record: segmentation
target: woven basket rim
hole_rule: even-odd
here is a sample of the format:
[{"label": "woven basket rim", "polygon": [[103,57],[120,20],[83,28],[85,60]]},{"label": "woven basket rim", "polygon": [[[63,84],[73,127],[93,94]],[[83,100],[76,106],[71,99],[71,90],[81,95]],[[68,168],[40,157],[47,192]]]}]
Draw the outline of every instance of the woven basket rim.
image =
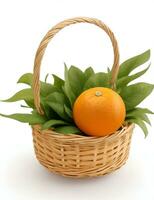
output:
[{"label": "woven basket rim", "polygon": [[85,140],[87,141],[94,140],[92,141],[108,139],[109,140],[119,137],[120,137],[130,130],[134,128],[134,123],[131,123],[127,125],[123,125],[122,129],[117,131],[114,133],[110,135],[98,137],[96,136],[86,136],[75,134],[65,134],[56,132],[51,129],[43,130],[41,130],[41,125],[37,124],[38,125],[33,125],[32,128],[33,129],[37,130],[39,133],[46,135],[51,136],[57,139],[60,138],[58,139],[73,140]]}]

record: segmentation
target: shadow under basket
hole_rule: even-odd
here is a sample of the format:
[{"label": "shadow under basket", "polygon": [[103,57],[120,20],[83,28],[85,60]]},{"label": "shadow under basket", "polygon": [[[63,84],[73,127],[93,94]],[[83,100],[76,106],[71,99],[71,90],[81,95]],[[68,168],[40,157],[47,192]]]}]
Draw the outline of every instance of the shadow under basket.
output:
[{"label": "shadow under basket", "polygon": [[34,146],[36,157],[40,163],[50,171],[56,173],[60,174],[64,176],[77,178],[88,177],[92,177],[104,175],[114,171],[124,165],[128,157],[129,153],[130,146],[132,133],[133,132],[134,124],[129,125],[125,126],[120,130],[111,135],[103,137],[94,137],[84,136],[73,134],[66,135],[57,133],[50,130],[44,130],[42,131],[39,125],[32,126],[33,134],[33,138]]}]

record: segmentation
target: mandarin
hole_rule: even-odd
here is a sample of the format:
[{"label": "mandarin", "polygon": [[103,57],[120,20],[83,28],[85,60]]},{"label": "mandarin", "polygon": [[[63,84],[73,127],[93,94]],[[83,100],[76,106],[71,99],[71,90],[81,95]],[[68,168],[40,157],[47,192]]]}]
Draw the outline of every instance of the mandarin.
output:
[{"label": "mandarin", "polygon": [[93,136],[103,136],[108,135],[113,133],[120,128],[123,123],[125,119],[126,113],[125,105],[120,95],[111,89],[102,87],[94,87],[96,88],[91,88],[87,90],[80,94],[76,100],[73,107],[73,117],[76,124],[79,128],[82,131],[88,135]]}]

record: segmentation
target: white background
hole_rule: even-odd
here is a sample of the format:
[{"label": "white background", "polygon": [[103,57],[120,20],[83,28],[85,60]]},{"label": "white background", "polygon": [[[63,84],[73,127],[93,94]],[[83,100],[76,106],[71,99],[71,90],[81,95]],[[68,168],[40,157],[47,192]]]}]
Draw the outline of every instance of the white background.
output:
[{"label": "white background", "polygon": [[[5,99],[24,87],[16,84],[17,80],[23,73],[32,72],[34,56],[39,43],[46,32],[54,25],[64,19],[77,16],[85,16],[98,18],[105,22],[114,32],[119,43],[121,62],[130,57],[138,54],[150,48],[152,52],[151,60],[152,64],[151,68],[142,80],[153,83],[154,75],[154,58],[153,54],[154,44],[154,30],[153,26],[154,12],[154,4],[153,0],[129,0],[125,1],[121,0],[111,1],[96,0],[92,1],[80,0],[76,1],[68,0],[44,0],[40,1],[0,0],[0,99]],[[67,179],[56,175],[51,174],[38,164],[34,155],[32,143],[31,129],[27,125],[8,119],[0,118],[0,199],[7,200],[46,200],[50,199],[57,200],[92,200],[96,199],[115,200],[125,200],[129,199],[134,200],[154,200],[154,120],[151,116],[153,127],[149,127],[149,135],[146,140],[140,129],[136,127],[133,136],[130,155],[127,163],[124,167],[112,174],[104,177],[80,180]],[[69,27],[61,31],[53,40],[50,44],[46,52],[42,65],[41,77],[43,78],[47,72],[58,74],[63,76],[63,62],[76,65],[82,69],[91,65],[98,71],[106,70],[106,67],[112,65],[113,58],[111,45],[107,36],[98,28],[92,25],[86,24],[81,24]],[[12,113],[22,111],[19,107],[20,103],[11,103],[13,104],[0,103],[0,113]],[[153,105],[154,93],[141,105],[154,110]]]}]

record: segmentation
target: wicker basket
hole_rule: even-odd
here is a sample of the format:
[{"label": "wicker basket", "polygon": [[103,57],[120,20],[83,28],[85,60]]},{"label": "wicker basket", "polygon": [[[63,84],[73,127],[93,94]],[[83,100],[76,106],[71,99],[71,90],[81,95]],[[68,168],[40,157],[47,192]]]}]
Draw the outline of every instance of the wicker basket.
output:
[{"label": "wicker basket", "polygon": [[[91,177],[103,175],[107,174],[119,168],[124,165],[128,157],[132,133],[134,127],[133,123],[129,125],[125,125],[119,130],[109,136],[101,137],[94,137],[84,136],[72,134],[66,135],[52,131],[51,129],[41,131],[40,125],[36,125],[32,127],[34,147],[36,156],[39,162],[49,170],[49,171],[60,174],[64,176],[77,178],[86,177]],[[63,28],[69,25],[77,23],[85,22],[97,25],[107,33],[111,40],[114,52],[114,63],[112,69],[112,75],[111,82],[113,89],[115,86],[115,82],[118,74],[119,66],[119,54],[117,42],[111,30],[103,23],[99,19],[81,17],[83,18],[75,18],[66,20],[58,24],[51,29],[45,36],[41,42],[37,51],[34,64],[33,88],[35,105],[37,110],[40,114],[44,114],[43,110],[40,104],[40,87],[39,82],[41,61],[43,57],[46,48],[49,42],[57,32],[58,32]]]}]

